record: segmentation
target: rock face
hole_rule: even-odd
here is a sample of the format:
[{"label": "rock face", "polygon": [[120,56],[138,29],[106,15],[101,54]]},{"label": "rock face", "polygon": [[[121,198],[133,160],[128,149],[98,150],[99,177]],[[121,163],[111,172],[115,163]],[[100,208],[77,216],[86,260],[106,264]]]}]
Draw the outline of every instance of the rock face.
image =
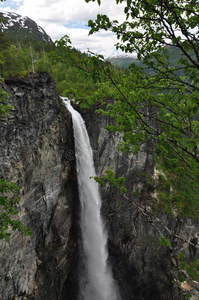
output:
[{"label": "rock face", "polygon": [[[26,237],[19,233],[14,233],[9,244],[0,240],[0,300],[22,299],[23,296],[33,300],[78,300],[78,261],[80,254],[78,245],[80,241],[78,224],[79,206],[75,166],[73,132],[70,114],[62,104],[55,90],[54,83],[47,73],[41,74],[31,74],[25,79],[9,79],[5,80],[5,86],[11,95],[11,100],[16,109],[10,115],[7,120],[0,120],[0,131],[1,137],[0,151],[1,177],[14,181],[19,185],[21,193],[21,201],[19,207],[19,216],[24,224],[32,228],[32,237]],[[151,213],[151,208],[155,200],[152,196],[153,191],[149,180],[154,174],[153,149],[149,143],[143,146],[135,157],[131,154],[125,155],[116,151],[115,147],[122,137],[108,133],[104,128],[111,120],[94,113],[94,110],[83,110],[78,108],[85,120],[92,145],[97,173],[101,175],[111,165],[118,176],[125,175],[129,199],[121,196],[119,191],[112,187],[102,187],[101,192],[103,203],[102,211],[109,233],[108,246],[115,279],[117,280],[121,293],[122,300],[184,300],[187,293],[192,293],[192,300],[198,299],[197,283],[184,282],[181,284],[178,280],[181,274],[179,270],[177,257],[179,252],[185,253],[187,260],[198,257],[199,253],[189,245],[179,239],[172,237],[172,247],[161,246],[158,242],[160,236],[157,229],[169,237],[165,225],[185,240],[198,244],[198,223],[194,220],[168,216],[162,212],[155,221]]]},{"label": "rock face", "polygon": [[[107,118],[86,110],[80,110],[87,126],[92,146],[94,150],[95,164],[98,175],[102,175],[107,168],[112,166],[117,176],[125,175],[127,192],[129,199],[122,197],[118,191],[112,187],[105,187],[101,189],[101,193],[103,202],[103,212],[105,221],[109,230],[109,246],[110,260],[113,266],[114,275],[119,285],[122,300],[178,300],[187,299],[186,294],[192,295],[192,300],[198,299],[199,283],[192,283],[189,292],[185,291],[182,284],[179,281],[179,277],[183,274],[180,270],[178,256],[179,252],[183,253],[188,261],[191,259],[199,257],[199,251],[192,252],[193,248],[181,240],[169,235],[166,227],[183,239],[189,241],[194,241],[199,244],[199,234],[198,229],[199,223],[191,219],[184,219],[177,217],[172,217],[162,213],[158,215],[159,222],[152,214],[152,208],[156,200],[152,196],[153,192],[149,179],[154,176],[153,147],[149,143],[142,146],[140,152],[136,155],[119,153],[116,149],[117,144],[121,140],[120,136],[111,133],[104,129],[105,125],[110,124],[111,120]],[[158,242],[160,235],[157,229],[172,241],[172,247],[167,247],[163,246]]]},{"label": "rock face", "polygon": [[[61,105],[59,97],[56,93],[54,83],[48,74],[44,73],[39,75],[30,73],[29,78],[23,80],[17,79],[11,79],[5,80],[6,87],[10,94],[16,110],[10,114],[8,120],[1,120],[0,133],[1,137],[0,160],[2,177],[15,182],[19,185],[21,193],[20,211],[19,215],[24,224],[32,228],[32,237],[26,237],[16,232],[11,238],[10,243],[0,242],[0,300],[14,299],[14,295],[22,296],[26,295],[30,299],[72,299],[76,297],[71,290],[77,291],[77,287],[70,288],[70,278],[75,264],[77,249],[77,236],[75,226],[76,215],[78,211],[78,200],[73,151],[73,133],[70,113]],[[72,284],[75,285],[75,279]]]}]

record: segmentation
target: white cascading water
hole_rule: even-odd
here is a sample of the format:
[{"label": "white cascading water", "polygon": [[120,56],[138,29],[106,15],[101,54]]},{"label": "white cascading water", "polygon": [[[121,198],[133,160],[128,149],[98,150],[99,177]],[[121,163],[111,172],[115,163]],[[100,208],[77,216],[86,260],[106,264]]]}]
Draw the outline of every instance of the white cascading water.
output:
[{"label": "white cascading water", "polygon": [[89,177],[95,176],[95,172],[91,148],[89,139],[85,124],[80,114],[71,106],[70,101],[66,101],[67,98],[63,98],[65,104],[72,115],[75,144],[77,176],[78,176],[78,187],[81,205],[80,225],[81,229],[84,255],[85,259],[84,263],[86,271],[87,272],[83,275],[87,277],[83,279],[84,284],[80,288],[80,298],[83,300],[119,300],[120,298],[117,287],[113,278],[111,269],[107,262],[108,255],[107,246],[107,234],[105,230],[100,211],[101,209],[101,200],[98,185],[94,179]]}]

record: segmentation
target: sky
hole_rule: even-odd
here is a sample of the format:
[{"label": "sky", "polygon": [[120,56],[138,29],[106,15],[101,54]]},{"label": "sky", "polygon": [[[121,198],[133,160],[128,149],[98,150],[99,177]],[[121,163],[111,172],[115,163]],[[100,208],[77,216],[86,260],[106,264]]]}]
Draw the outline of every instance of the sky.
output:
[{"label": "sky", "polygon": [[117,40],[113,33],[109,32],[101,31],[90,36],[88,36],[89,28],[87,25],[89,19],[95,20],[97,14],[107,14],[112,20],[116,19],[122,21],[124,18],[123,9],[124,11],[124,4],[116,4],[115,0],[102,0],[102,4],[99,6],[96,1],[87,3],[83,0],[7,0],[4,2],[0,2],[0,11],[14,12],[30,18],[43,28],[53,41],[60,38],[65,35],[69,36],[72,42],[72,46],[83,52],[89,50],[95,53],[101,54],[107,57],[113,56],[121,54],[121,52],[115,50],[114,46],[117,42]]}]

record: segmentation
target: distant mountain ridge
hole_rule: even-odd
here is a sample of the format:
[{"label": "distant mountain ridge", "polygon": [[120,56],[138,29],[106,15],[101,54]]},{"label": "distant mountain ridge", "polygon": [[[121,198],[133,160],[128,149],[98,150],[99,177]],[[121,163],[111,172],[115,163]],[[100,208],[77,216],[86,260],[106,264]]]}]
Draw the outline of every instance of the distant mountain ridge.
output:
[{"label": "distant mountain ridge", "polygon": [[[138,66],[140,67],[144,67],[144,66],[143,62],[137,59],[133,56],[131,55],[125,54],[123,55],[109,57],[105,60],[109,61],[112,64],[118,67],[123,68],[127,68],[133,63]],[[170,66],[181,67],[183,67],[183,65],[178,63],[178,62],[181,57],[185,58],[185,56],[177,47],[173,47],[169,46],[167,47],[170,57],[169,62],[170,60]],[[190,52],[190,56],[193,58],[195,57],[193,52]]]},{"label": "distant mountain ridge", "polygon": [[0,29],[4,34],[6,38],[21,40],[34,40],[49,43],[53,43],[51,38],[36,22],[27,17],[24,17],[16,13],[12,12],[0,12]]},{"label": "distant mountain ridge", "polygon": [[105,60],[109,61],[112,64],[118,67],[124,68],[128,68],[131,63],[136,63],[140,62],[134,57],[135,56],[129,55],[125,54],[127,55],[121,55],[117,56],[109,57]]}]

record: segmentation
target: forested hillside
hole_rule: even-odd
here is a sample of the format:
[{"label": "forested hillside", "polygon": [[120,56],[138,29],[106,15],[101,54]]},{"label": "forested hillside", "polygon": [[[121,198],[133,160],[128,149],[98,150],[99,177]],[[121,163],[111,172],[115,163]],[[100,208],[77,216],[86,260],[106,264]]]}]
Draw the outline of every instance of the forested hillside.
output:
[{"label": "forested hillside", "polygon": [[[124,68],[129,68],[131,64],[134,64],[139,67],[144,67],[143,61],[141,61],[129,55],[123,55],[119,56],[116,56],[107,58],[107,62],[108,61],[112,64],[117,67]],[[181,56],[181,51],[176,47],[168,47],[168,51],[170,56],[169,62],[170,60],[170,66],[176,67],[178,65],[178,61]],[[190,52],[190,56],[194,58],[194,54],[191,50]],[[181,74],[183,74],[183,70],[182,71],[181,69]],[[183,64],[182,65],[182,69],[183,69]],[[145,64],[145,68],[147,67]]]},{"label": "forested hillside", "polygon": [[[60,95],[75,97],[84,97],[86,92],[87,97],[94,87],[86,73],[79,68],[78,69],[74,60],[66,60],[67,52],[60,53],[60,51],[54,44],[31,40],[27,41],[11,39],[6,38],[6,34],[0,33],[0,75],[3,77],[20,77],[24,77],[31,72],[49,72],[52,76],[56,84],[57,90]],[[88,55],[82,53],[75,49],[71,49],[76,61],[77,60],[83,61],[88,58]],[[61,59],[57,58],[61,57]]]}]

